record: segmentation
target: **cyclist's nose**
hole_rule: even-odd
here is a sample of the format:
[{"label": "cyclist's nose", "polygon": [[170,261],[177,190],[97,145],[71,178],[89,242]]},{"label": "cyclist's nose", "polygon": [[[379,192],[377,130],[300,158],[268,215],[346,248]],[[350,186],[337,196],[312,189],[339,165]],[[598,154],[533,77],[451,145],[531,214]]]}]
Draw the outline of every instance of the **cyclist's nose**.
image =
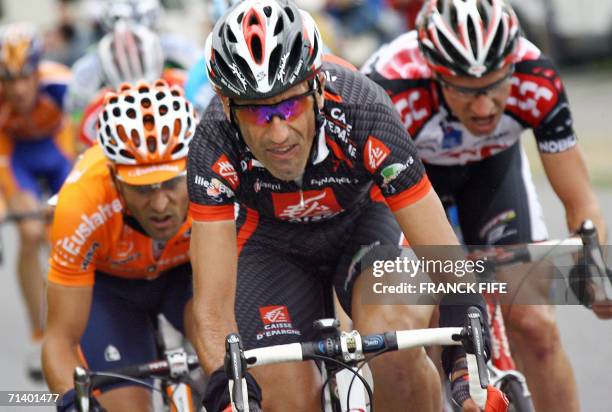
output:
[{"label": "cyclist's nose", "polygon": [[167,207],[171,200],[169,195],[164,189],[159,189],[152,192],[151,197],[149,201],[149,206],[154,212],[159,213],[165,212]]},{"label": "cyclist's nose", "polygon": [[485,92],[476,96],[470,103],[470,108],[472,112],[475,116],[483,117],[488,116],[494,113],[495,109],[495,103],[493,99],[488,95]]},{"label": "cyclist's nose", "polygon": [[270,122],[267,131],[268,137],[271,142],[275,144],[281,144],[287,141],[289,134],[289,128],[286,121],[282,119],[278,116],[274,116]]}]

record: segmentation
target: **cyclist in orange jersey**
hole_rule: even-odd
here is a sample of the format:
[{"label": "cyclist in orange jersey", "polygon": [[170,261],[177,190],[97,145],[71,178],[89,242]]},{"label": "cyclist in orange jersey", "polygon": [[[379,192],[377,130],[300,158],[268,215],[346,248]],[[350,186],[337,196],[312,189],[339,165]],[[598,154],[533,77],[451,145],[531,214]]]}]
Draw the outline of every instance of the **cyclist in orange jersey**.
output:
[{"label": "cyclist in orange jersey", "polygon": [[[17,213],[34,212],[43,209],[43,193],[53,194],[58,191],[70,170],[74,151],[72,131],[69,118],[66,114],[64,104],[70,73],[65,66],[41,60],[43,49],[42,40],[32,26],[20,23],[13,23],[0,28],[0,157],[0,191],[4,196],[9,211]],[[38,379],[42,377],[40,366],[40,341],[43,329],[43,310],[44,283],[39,254],[46,241],[45,222],[41,219],[25,219],[18,224],[19,246],[17,265],[20,286],[27,308],[32,341],[28,351],[26,368],[31,378]]]},{"label": "cyclist in orange jersey", "polygon": [[[136,86],[124,85],[115,93],[107,94],[98,123],[98,144],[86,151],[71,173],[59,194],[52,230],[53,249],[50,260],[48,299],[49,312],[43,347],[43,364],[46,378],[52,392],[64,393],[64,406],[59,410],[69,410],[73,399],[72,372],[78,364],[97,371],[151,361],[155,358],[154,331],[150,321],[161,313],[182,333],[190,323],[191,271],[188,255],[192,219],[187,216],[188,198],[185,171],[187,150],[195,128],[194,111],[178,87],[170,87],[161,79],[152,84],[141,82]],[[146,389],[128,384],[104,388],[98,399],[105,408],[115,411],[149,410],[151,396]]]}]

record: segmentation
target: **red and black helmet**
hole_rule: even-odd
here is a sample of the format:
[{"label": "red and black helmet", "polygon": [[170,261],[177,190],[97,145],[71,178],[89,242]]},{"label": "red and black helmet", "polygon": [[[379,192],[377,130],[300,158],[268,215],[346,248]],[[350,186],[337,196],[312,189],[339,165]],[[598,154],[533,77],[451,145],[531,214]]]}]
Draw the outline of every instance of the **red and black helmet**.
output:
[{"label": "red and black helmet", "polygon": [[319,30],[311,16],[288,0],[252,0],[241,2],[229,9],[217,23],[206,41],[205,49],[208,75],[212,84],[224,95],[232,98],[251,99],[261,99],[278,95],[300,82],[311,77],[320,69],[322,58],[322,45]]}]

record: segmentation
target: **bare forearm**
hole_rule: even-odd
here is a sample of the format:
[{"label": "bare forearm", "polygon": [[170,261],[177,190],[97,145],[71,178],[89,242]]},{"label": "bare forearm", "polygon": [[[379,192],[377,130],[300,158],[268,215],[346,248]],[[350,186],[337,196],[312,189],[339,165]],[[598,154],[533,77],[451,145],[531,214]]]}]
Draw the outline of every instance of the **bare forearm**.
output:
[{"label": "bare forearm", "polygon": [[73,382],[72,378],[75,367],[79,366],[83,366],[79,358],[78,351],[78,343],[72,344],[68,341],[64,339],[46,336],[43,343],[42,354],[43,367],[45,378],[51,392],[58,393],[64,393],[73,387]]},{"label": "bare forearm", "polygon": [[607,244],[608,239],[607,228],[600,209],[596,200],[592,202],[581,206],[576,206],[569,204],[565,205],[567,225],[570,232],[575,232],[586,219],[593,221],[598,233],[599,240],[601,244]]},{"label": "bare forearm", "polygon": [[202,366],[207,374],[210,374],[219,367],[222,366],[225,354],[225,339],[228,334],[237,332],[238,328],[233,313],[233,308],[221,308],[217,306],[207,305],[203,302],[194,301],[193,309],[194,313],[195,339],[193,343],[194,345]]}]

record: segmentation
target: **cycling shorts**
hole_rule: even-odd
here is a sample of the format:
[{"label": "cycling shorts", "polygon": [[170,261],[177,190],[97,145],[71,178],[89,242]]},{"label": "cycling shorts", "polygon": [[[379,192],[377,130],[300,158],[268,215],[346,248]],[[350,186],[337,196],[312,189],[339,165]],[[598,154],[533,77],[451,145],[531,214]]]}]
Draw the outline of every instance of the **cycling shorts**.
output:
[{"label": "cycling shorts", "polygon": [[392,213],[384,203],[369,201],[363,205],[325,222],[304,224],[284,222],[263,217],[251,209],[241,208],[238,220],[238,239],[239,253],[237,287],[235,308],[239,331],[247,349],[266,346],[311,340],[316,338],[313,328],[313,321],[331,315],[325,313],[324,307],[330,291],[324,285],[333,285],[343,308],[350,316],[353,286],[362,271],[361,261],[366,259],[368,250],[377,245],[399,245],[401,236],[401,231]]},{"label": "cycling shorts", "polygon": [[9,198],[17,192],[28,192],[41,199],[44,191],[49,191],[52,195],[58,192],[72,168],[72,160],[71,151],[65,148],[61,138],[47,138],[38,140],[12,141],[3,137],[0,146],[0,154],[5,160],[0,166],[0,185],[5,196]]},{"label": "cycling shorts", "polygon": [[456,205],[463,242],[467,245],[508,244],[545,240],[548,236],[541,206],[537,198],[529,167],[528,160],[519,141],[506,150],[482,160],[464,165],[444,166],[425,164],[427,174],[435,190],[441,199],[450,201]]},{"label": "cycling shorts", "polygon": [[[184,308],[192,296],[191,265],[185,264],[170,270],[163,275],[153,280],[120,278],[97,272],[93,289],[93,296],[88,323],[80,343],[81,351],[86,367],[95,371],[101,371],[155,361],[158,357],[156,346],[156,324],[158,314],[162,314],[177,329],[184,334]],[[102,389],[107,390],[121,386],[134,385],[127,382]]]}]

